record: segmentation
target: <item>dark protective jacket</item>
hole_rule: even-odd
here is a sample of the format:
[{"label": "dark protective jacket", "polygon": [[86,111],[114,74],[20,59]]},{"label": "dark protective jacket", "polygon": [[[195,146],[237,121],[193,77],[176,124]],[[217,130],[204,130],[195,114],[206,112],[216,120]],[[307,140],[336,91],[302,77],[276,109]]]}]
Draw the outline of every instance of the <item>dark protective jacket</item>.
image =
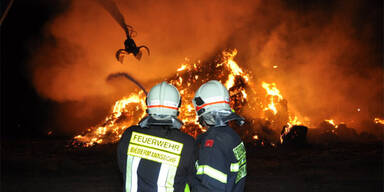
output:
[{"label": "dark protective jacket", "polygon": [[132,126],[125,131],[118,144],[117,155],[119,168],[123,175],[125,191],[130,192],[143,191],[147,192],[158,191],[189,191],[189,181],[194,179],[195,171],[195,164],[196,158],[195,143],[193,137],[181,132],[179,129],[171,128],[167,126],[152,126],[146,127]]},{"label": "dark protective jacket", "polygon": [[246,153],[244,145],[239,136],[230,126],[221,126],[219,127],[212,127],[208,129],[208,131],[198,137],[197,144],[199,146],[198,155],[198,160],[196,164],[197,171],[196,175],[197,179],[202,186],[196,186],[200,188],[196,191],[225,192],[240,192],[244,191],[245,177],[247,173],[246,168]]}]

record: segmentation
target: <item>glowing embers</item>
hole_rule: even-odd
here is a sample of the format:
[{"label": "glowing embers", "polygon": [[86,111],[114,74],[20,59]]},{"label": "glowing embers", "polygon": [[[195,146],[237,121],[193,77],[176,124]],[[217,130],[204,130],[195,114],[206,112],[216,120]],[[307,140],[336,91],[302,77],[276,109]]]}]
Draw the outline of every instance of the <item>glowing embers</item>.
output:
[{"label": "glowing embers", "polygon": [[[344,122],[336,123],[337,122],[333,119],[327,119],[329,120],[324,120],[326,129],[325,128],[326,132],[336,135],[338,134],[338,129],[340,126],[344,127],[346,126]],[[327,123],[328,125],[328,126],[326,125]]]},{"label": "glowing embers", "polygon": [[186,69],[187,65],[184,64],[180,66],[177,70],[178,71],[182,71]]}]

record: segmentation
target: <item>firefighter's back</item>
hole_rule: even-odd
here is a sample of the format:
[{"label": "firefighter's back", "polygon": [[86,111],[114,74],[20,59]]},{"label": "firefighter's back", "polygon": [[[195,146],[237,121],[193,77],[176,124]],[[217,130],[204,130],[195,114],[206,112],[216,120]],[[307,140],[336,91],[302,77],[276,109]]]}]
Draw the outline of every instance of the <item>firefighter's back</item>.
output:
[{"label": "firefighter's back", "polygon": [[197,175],[200,181],[208,190],[205,191],[223,191],[239,192],[244,191],[245,178],[246,172],[246,157],[244,145],[239,136],[230,126],[222,126],[220,127],[210,127],[207,132],[198,137],[197,144],[200,146],[199,151],[198,166]]},{"label": "firefighter's back", "polygon": [[193,153],[194,149],[194,138],[182,132],[178,129],[172,128],[165,126],[152,126],[143,128],[138,126],[133,126],[125,131],[119,143],[118,150],[118,156],[119,166],[124,178],[126,191],[184,191],[189,179],[193,176],[194,172],[192,169],[194,165],[195,158]]}]

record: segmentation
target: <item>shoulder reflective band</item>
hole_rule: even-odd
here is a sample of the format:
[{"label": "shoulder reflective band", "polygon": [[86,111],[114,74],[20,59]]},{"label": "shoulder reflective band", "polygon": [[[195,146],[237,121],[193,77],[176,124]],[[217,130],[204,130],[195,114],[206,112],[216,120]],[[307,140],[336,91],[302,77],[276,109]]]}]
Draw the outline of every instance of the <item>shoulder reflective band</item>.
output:
[{"label": "shoulder reflective band", "polygon": [[240,144],[233,149],[234,154],[237,160],[239,160],[246,154],[245,147],[242,141]]},{"label": "shoulder reflective band", "polygon": [[202,108],[209,105],[218,104],[224,103],[229,104],[229,102],[227,101],[217,101],[215,102],[207,103],[200,106],[196,106],[196,111],[198,111]]},{"label": "shoulder reflective band", "polygon": [[207,165],[199,165],[197,169],[197,175],[203,175],[203,174],[207,175],[212,178],[219,181],[219,182],[223,183],[227,183],[227,175],[224,173]]},{"label": "shoulder reflective band", "polygon": [[240,167],[244,164],[246,163],[246,158],[242,158],[239,162],[233,163],[232,162],[230,168],[231,172],[238,172]]},{"label": "shoulder reflective band", "polygon": [[128,149],[128,155],[134,156],[161,163],[167,164],[171,166],[177,167],[179,163],[180,159],[180,154],[184,144],[170,140],[140,133],[132,132],[130,143]]},{"label": "shoulder reflective band", "polygon": [[231,164],[230,168],[231,172],[238,172],[239,170],[239,163],[231,163]]},{"label": "shoulder reflective band", "polygon": [[183,148],[183,144],[175,141],[163,138],[145,134],[136,132],[132,132],[132,137],[131,135],[130,143],[134,143],[135,144],[144,146],[169,152],[177,154],[181,154],[182,148]]},{"label": "shoulder reflective band", "polygon": [[242,141],[238,146],[236,146],[233,150],[235,156],[238,161],[237,163],[232,163],[231,166],[231,172],[238,172],[237,175],[235,183],[236,181],[236,183],[244,177],[245,177],[247,173],[246,168],[246,153],[244,145]]},{"label": "shoulder reflective band", "polygon": [[235,182],[237,183],[239,181],[244,177],[247,175],[246,166],[246,164],[242,165],[244,166],[241,166],[237,175],[236,180]]}]

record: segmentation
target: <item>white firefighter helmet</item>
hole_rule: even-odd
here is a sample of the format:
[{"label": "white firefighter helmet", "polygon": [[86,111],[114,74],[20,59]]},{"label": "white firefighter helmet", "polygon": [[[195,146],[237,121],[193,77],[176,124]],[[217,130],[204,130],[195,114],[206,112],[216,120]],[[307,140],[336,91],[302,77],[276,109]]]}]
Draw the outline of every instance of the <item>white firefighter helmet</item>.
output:
[{"label": "white firefighter helmet", "polygon": [[147,103],[147,113],[150,115],[161,119],[166,118],[171,116],[176,117],[178,116],[178,110],[180,106],[181,102],[181,97],[179,92],[176,87],[167,83],[164,81],[152,87],[147,96],[146,105]]},{"label": "white firefighter helmet", "polygon": [[196,111],[198,117],[204,116],[206,114],[210,112],[218,111],[225,112],[231,112],[231,109],[229,103],[230,99],[228,91],[219,81],[215,80],[211,80],[204,84],[200,86],[200,87],[195,94],[193,101],[192,101]]}]

